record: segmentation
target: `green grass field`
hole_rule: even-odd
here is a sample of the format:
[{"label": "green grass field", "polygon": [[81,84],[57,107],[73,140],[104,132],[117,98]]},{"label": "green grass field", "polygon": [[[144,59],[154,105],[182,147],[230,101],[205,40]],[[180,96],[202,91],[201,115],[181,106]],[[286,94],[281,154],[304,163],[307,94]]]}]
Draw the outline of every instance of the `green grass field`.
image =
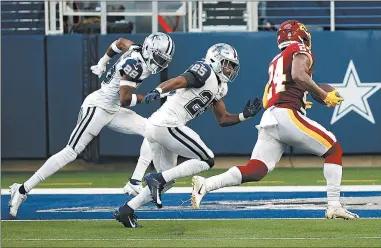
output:
[{"label": "green grass field", "polygon": [[[74,172],[63,171],[57,173],[38,186],[42,188],[76,188],[80,187],[95,188],[112,188],[123,187],[131,175],[131,171],[105,172],[94,172],[90,171]],[[264,185],[268,186],[275,185],[283,186],[292,185],[325,185],[322,168],[277,168],[258,183],[247,183],[243,185]],[[344,168],[343,173],[343,185],[377,185],[381,184],[381,168]],[[2,174],[1,187],[6,188],[15,182],[22,182],[28,179],[34,173],[13,173],[7,172]],[[191,177],[179,179],[176,184],[177,187],[184,186],[191,186]],[[213,169],[200,174],[207,177],[227,171],[224,169]]]},{"label": "green grass field", "polygon": [[333,220],[209,220],[184,220],[140,221],[144,228],[136,229],[130,229],[122,228],[120,224],[115,221],[51,221],[29,222],[2,222],[2,247],[381,247],[381,220],[364,219],[355,221]]},{"label": "green grass field", "polygon": [[[315,219],[295,219],[291,220],[269,219],[242,219],[238,220],[145,220],[139,222],[144,227],[139,229],[126,229],[118,222],[109,220],[91,221],[2,221],[1,226],[2,247],[167,247],[381,247],[381,219],[362,219],[354,221]],[[115,188],[122,187],[129,179],[131,172],[126,171],[114,172],[68,172],[62,171],[51,177],[38,187],[49,188],[67,188],[72,187],[98,188]],[[281,186],[292,185],[325,185],[322,168],[277,168],[260,183],[244,184],[248,185]],[[344,168],[343,185],[381,185],[380,168]],[[22,182],[30,177],[33,173],[2,173],[1,187],[6,188],[14,182]],[[226,171],[219,168],[201,174],[205,176],[210,176]],[[177,186],[190,186],[190,177],[178,181]]]}]

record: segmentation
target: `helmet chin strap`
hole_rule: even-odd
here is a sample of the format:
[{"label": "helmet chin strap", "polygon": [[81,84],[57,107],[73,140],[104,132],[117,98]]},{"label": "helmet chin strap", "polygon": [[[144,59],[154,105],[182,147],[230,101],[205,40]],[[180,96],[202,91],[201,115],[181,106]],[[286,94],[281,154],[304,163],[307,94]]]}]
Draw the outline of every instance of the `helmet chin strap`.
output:
[{"label": "helmet chin strap", "polygon": [[304,40],[299,36],[298,35],[299,40],[305,45]]}]

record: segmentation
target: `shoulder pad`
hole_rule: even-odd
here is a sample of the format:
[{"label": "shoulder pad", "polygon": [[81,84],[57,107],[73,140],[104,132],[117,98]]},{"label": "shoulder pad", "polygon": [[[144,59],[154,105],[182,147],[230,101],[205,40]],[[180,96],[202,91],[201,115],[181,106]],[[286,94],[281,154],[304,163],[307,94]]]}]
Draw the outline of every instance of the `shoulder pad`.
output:
[{"label": "shoulder pad", "polygon": [[186,72],[189,72],[193,74],[200,82],[205,83],[208,78],[210,77],[211,71],[211,67],[207,64],[202,61],[198,61],[196,62],[190,66]]},{"label": "shoulder pad", "polygon": [[310,59],[313,64],[314,62],[314,57],[309,47],[308,47],[301,43],[295,43],[297,44],[292,44],[287,47],[286,50],[288,54],[295,56],[297,54],[302,53],[307,55]]},{"label": "shoulder pad", "polygon": [[295,43],[297,44],[292,44],[287,47],[286,50],[290,51],[291,53],[300,52],[304,52],[310,54],[312,54],[310,48],[301,43]]},{"label": "shoulder pad", "polygon": [[134,59],[130,58],[128,58],[123,64],[121,67],[121,68],[126,76],[128,81],[135,82],[139,82],[142,80],[139,80],[143,72],[143,68],[141,64],[141,63]]}]

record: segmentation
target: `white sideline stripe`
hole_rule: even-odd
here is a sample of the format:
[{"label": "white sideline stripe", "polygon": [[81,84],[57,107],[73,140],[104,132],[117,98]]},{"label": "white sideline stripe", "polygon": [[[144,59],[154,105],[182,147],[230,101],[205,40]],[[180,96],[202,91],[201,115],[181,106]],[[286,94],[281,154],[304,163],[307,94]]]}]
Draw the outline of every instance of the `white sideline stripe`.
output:
[{"label": "white sideline stripe", "polygon": [[[236,186],[232,187],[228,187],[219,189],[209,193],[230,193],[257,192],[326,192],[326,186]],[[123,189],[121,188],[46,188],[42,189],[38,188],[39,189],[33,189],[29,194],[95,194],[124,194]],[[369,191],[381,191],[381,185],[346,185],[341,187],[341,192],[350,191],[360,192]],[[167,191],[167,193],[192,193],[192,187],[174,187]],[[1,195],[9,195],[10,193],[9,189],[1,189]]]},{"label": "white sideline stripe", "polygon": [[368,237],[360,236],[344,236],[342,237],[256,237],[226,238],[220,237],[222,238],[86,238],[82,239],[66,238],[52,238],[42,239],[36,238],[14,239],[4,239],[1,241],[153,241],[151,240],[158,241],[206,241],[227,240],[225,241],[232,240],[340,240],[357,239],[355,240],[362,239],[381,239],[381,236]]},{"label": "white sideline stripe", "polygon": [[[256,220],[260,219],[267,220],[265,219],[272,220],[304,220],[308,219],[311,220],[322,219],[322,220],[326,218],[236,218],[232,219],[222,218],[214,219],[210,218],[188,219],[140,219],[139,217],[139,220],[146,221],[198,221],[215,220],[219,221],[240,220]],[[1,222],[59,222],[64,221],[62,222],[68,221],[73,222],[82,221],[86,222],[95,221],[115,221],[115,219],[49,219],[45,220],[41,219],[31,220],[19,220],[16,219],[12,220],[1,220]],[[369,219],[379,219],[377,218],[366,218]]]},{"label": "white sideline stripe", "polygon": [[[325,218],[321,217],[317,218],[236,218],[232,219],[222,218],[214,219],[210,218],[196,219],[140,219],[138,220],[145,221],[213,221],[217,220],[215,221],[246,220],[254,220],[252,221],[259,220],[320,220],[325,220]],[[56,220],[51,219],[47,220],[38,219],[36,220],[1,220],[1,222],[68,222],[66,221],[74,222],[81,221],[85,222],[96,221],[115,221],[115,219],[54,219]],[[372,218],[360,218],[363,219],[381,219],[381,218],[376,218],[370,217]]]}]

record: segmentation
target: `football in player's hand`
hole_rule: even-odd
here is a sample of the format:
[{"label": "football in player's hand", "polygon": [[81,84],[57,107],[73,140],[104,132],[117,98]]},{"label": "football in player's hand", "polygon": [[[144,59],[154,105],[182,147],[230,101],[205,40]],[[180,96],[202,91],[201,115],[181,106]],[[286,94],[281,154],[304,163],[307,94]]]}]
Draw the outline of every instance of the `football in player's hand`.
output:
[{"label": "football in player's hand", "polygon": [[[322,89],[327,92],[330,92],[335,90],[335,88],[328,84],[318,84],[318,86]],[[326,105],[324,101],[319,97],[311,93],[310,93],[313,99],[317,102],[321,104]],[[340,96],[338,92],[337,91],[336,96],[340,97],[338,96]]]}]

